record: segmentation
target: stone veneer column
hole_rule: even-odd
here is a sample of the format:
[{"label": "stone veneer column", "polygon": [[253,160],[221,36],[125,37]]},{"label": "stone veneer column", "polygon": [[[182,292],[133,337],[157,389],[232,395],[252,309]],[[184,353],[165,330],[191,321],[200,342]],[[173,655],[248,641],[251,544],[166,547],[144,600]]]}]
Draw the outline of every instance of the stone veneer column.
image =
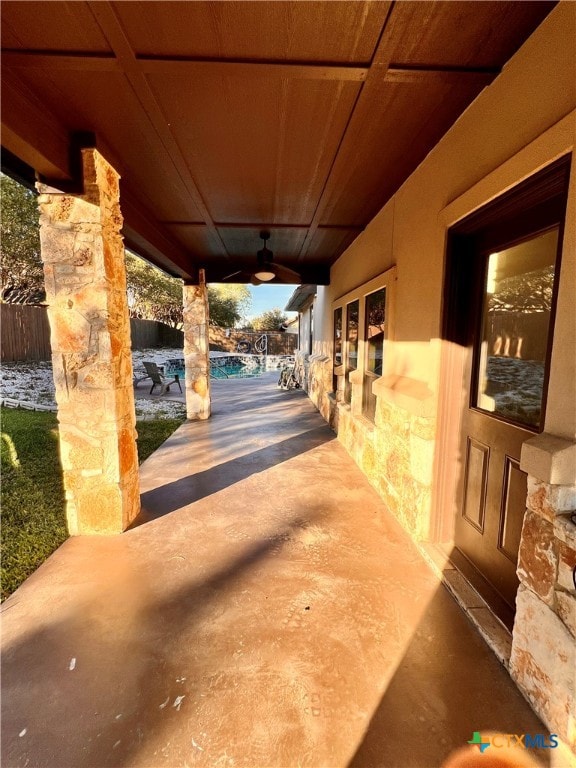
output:
[{"label": "stone veneer column", "polygon": [[200,420],[209,419],[211,412],[210,382],[209,339],[209,316],[208,301],[204,270],[199,270],[199,284],[184,284],[183,289],[183,319],[186,390],[187,418],[191,420]]},{"label": "stone veneer column", "polygon": [[69,534],[109,534],[122,532],[135,519],[140,508],[129,319],[126,295],[126,279],[123,242],[120,233],[122,222],[119,204],[119,175],[95,149],[84,149],[82,153],[85,194],[77,196],[62,193],[38,183],[39,198],[41,253],[44,269],[59,425],[60,449],[66,495]]},{"label": "stone veneer column", "polygon": [[576,591],[573,579],[573,570],[576,566],[576,527],[570,518],[576,507],[576,443],[544,433],[529,440],[523,445],[521,467],[529,473],[527,507],[521,538],[518,566],[520,585],[516,602],[517,608],[514,626],[510,670],[512,676],[552,732],[557,733],[572,749],[576,749]]}]

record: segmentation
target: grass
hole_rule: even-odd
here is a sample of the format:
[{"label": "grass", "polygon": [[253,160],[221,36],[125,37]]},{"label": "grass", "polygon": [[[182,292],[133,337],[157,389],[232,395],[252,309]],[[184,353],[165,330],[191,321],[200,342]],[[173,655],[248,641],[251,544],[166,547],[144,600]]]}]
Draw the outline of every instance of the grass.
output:
[{"label": "grass", "polygon": [[[58,432],[56,415],[51,413],[2,408],[1,468],[2,472],[1,498],[2,502],[2,526],[1,601],[7,598],[67,537],[64,492],[58,450]],[[141,462],[157,449],[183,421],[176,419],[137,422],[139,462]]]}]

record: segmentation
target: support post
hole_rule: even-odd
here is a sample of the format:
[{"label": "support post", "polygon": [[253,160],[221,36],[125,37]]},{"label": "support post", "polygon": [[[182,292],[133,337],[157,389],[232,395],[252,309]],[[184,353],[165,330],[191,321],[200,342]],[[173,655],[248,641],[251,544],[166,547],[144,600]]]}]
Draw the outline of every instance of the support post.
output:
[{"label": "support post", "polygon": [[127,305],[124,249],[121,235],[122,219],[119,203],[119,176],[96,149],[83,149],[84,195],[64,194],[43,184],[38,184],[39,197],[41,252],[44,269],[59,426],[61,460],[63,471],[69,534],[114,534],[125,530],[139,513],[140,507],[129,318]]},{"label": "support post", "polygon": [[186,376],[186,396],[187,418],[191,420],[204,420],[209,418],[211,413],[210,379],[209,338],[209,315],[208,300],[204,270],[199,270],[199,284],[184,284],[183,289],[183,315],[184,349]]}]

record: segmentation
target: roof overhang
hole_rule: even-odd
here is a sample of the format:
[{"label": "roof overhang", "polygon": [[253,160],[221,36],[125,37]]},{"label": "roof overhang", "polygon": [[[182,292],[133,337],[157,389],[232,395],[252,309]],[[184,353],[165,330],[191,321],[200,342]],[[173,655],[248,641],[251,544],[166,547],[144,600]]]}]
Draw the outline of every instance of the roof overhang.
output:
[{"label": "roof overhang", "polygon": [[2,144],[11,157],[62,190],[81,191],[79,148],[94,144],[120,174],[125,241],[135,251],[172,274],[194,281],[201,268],[212,283],[230,278],[248,283],[254,271],[261,230],[268,230],[275,261],[300,275],[302,283],[327,284],[330,268],[480,92],[496,78],[504,65],[553,8],[554,2],[318,2],[108,2],[36,2],[5,0],[2,4]]}]

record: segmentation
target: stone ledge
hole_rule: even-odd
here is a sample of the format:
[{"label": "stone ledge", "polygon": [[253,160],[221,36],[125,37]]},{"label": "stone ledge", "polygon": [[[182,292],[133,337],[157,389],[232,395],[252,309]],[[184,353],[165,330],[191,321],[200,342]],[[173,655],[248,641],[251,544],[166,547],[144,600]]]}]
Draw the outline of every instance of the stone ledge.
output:
[{"label": "stone ledge", "polygon": [[541,433],[523,443],[521,453],[521,459],[520,466],[523,471],[541,481],[554,485],[573,485],[576,481],[576,442],[547,433]]},{"label": "stone ledge", "polygon": [[425,381],[402,376],[388,375],[376,380],[372,386],[373,393],[387,402],[406,411],[411,414],[423,417],[433,417],[436,412],[436,397]]}]

